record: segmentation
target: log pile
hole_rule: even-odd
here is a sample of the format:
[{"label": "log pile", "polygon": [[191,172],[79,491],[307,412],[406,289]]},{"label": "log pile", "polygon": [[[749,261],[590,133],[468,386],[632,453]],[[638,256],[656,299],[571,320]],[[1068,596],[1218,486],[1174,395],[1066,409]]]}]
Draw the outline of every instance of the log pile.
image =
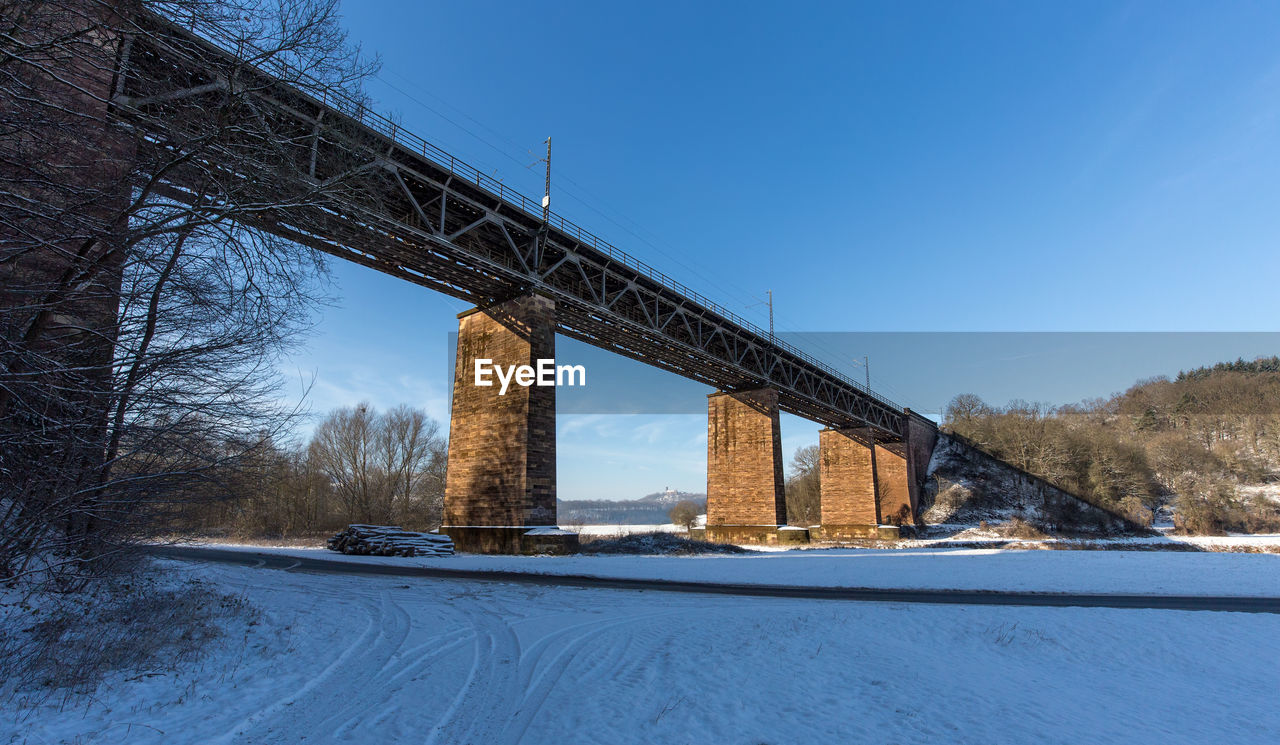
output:
[{"label": "log pile", "polygon": [[399,527],[362,524],[352,524],[327,540],[328,548],[346,554],[388,556],[445,556],[454,554],[454,544],[447,535],[406,531]]}]

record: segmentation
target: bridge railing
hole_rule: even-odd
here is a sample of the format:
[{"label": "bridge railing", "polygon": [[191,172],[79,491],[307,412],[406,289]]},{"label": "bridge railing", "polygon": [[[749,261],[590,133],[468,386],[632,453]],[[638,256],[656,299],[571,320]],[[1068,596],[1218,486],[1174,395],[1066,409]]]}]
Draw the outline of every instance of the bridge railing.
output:
[{"label": "bridge railing", "polygon": [[[411,152],[419,154],[460,177],[539,220],[542,216],[542,202],[527,197],[424,139],[347,93],[322,82],[276,55],[268,54],[221,24],[188,11],[175,10],[168,18],[243,61],[247,50],[255,53],[265,64],[249,63],[275,77],[304,87],[304,92],[323,106],[345,114]],[[832,377],[897,411],[902,411],[902,407],[791,344],[778,339],[754,324],[646,263],[554,212],[549,212],[548,223],[562,233],[628,267],[667,289],[710,310]]]}]

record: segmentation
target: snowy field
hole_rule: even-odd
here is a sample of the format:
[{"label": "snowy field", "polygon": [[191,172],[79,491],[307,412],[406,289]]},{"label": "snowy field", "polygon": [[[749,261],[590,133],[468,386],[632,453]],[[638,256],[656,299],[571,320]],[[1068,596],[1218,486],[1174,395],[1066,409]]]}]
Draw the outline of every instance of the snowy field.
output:
[{"label": "snowy field", "polygon": [[263,609],[263,621],[222,638],[203,661],[174,673],[132,680],[114,675],[92,696],[62,710],[47,707],[19,722],[10,708],[0,714],[0,743],[473,743],[477,745],[591,743],[1182,743],[1280,741],[1280,709],[1273,700],[1279,686],[1280,616],[1265,614],[1130,610],[969,607],[706,596],[328,575],[162,561],[172,571],[212,581]]},{"label": "snowy field", "polygon": [[616,537],[634,534],[652,533],[657,532],[682,534],[687,531],[684,527],[669,523],[668,524],[608,525],[589,525],[575,526],[570,529],[583,535],[602,537]]},{"label": "snowy field", "polygon": [[847,549],[772,551],[740,555],[712,555],[695,557],[610,555],[557,557],[494,556],[467,554],[436,558],[345,556],[325,549],[248,547],[231,544],[206,544],[212,547],[344,561],[460,569],[720,583],[838,587],[1029,591],[1036,592],[1159,594],[1168,595],[1226,595],[1280,597],[1280,554],[1137,551],[1072,551],[969,549]]},{"label": "snowy field", "polygon": [[1029,547],[1063,544],[1092,549],[1111,549],[1129,547],[1173,550],[1256,551],[1280,550],[1280,534],[1231,534],[1220,536],[1175,535],[1170,527],[1157,529],[1161,534],[1149,536],[1129,536],[1098,538],[1059,538],[1011,539],[991,530],[984,530],[962,525],[938,525],[931,528],[951,529],[954,533],[941,538],[905,539],[898,542],[898,546],[908,548],[933,547],[945,547],[950,544],[972,545],[986,542],[996,546],[1024,544]]}]

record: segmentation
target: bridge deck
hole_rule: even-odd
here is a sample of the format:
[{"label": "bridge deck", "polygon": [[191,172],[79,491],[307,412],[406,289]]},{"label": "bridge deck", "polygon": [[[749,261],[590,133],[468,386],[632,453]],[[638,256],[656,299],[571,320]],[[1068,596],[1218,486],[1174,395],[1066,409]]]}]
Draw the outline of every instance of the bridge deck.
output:
[{"label": "bridge deck", "polygon": [[[541,205],[516,193],[352,99],[309,84],[306,77],[284,67],[261,70],[242,61],[246,51],[225,30],[207,25],[190,29],[156,15],[145,16],[132,43],[114,107],[124,119],[149,134],[153,147],[180,149],[185,138],[183,111],[216,110],[230,88],[245,94],[260,113],[266,131],[239,144],[235,152],[201,151],[198,163],[172,172],[163,185],[166,195],[188,201],[204,198],[197,187],[213,172],[251,198],[255,186],[278,201],[281,188],[293,196],[290,207],[263,209],[256,224],[274,233],[481,306],[533,291],[556,300],[558,332],[727,391],[775,386],[781,409],[833,427],[868,426],[886,437],[903,437],[907,419],[902,408],[555,214],[543,225]],[[247,151],[265,167],[259,176],[236,172]]]}]

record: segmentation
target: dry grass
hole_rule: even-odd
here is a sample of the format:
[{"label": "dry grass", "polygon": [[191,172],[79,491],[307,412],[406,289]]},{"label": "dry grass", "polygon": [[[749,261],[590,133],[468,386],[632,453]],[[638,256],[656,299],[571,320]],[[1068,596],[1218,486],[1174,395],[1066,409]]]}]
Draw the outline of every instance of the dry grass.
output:
[{"label": "dry grass", "polygon": [[0,702],[20,708],[32,707],[62,696],[64,704],[82,696],[91,695],[107,676],[118,673],[133,679],[163,674],[200,658],[209,643],[221,636],[222,620],[236,616],[256,625],[257,612],[237,596],[222,593],[195,579],[179,585],[162,585],[154,579],[133,575],[105,581],[92,589],[75,594],[4,597],[0,604]]},{"label": "dry grass", "polygon": [[160,536],[156,540],[161,543],[172,544],[195,543],[222,543],[261,547],[310,548],[322,548],[326,546],[326,540],[334,533],[329,532],[304,535],[273,538],[228,534],[215,536],[207,535],[196,536],[188,535],[170,535]]},{"label": "dry grass", "polygon": [[1019,517],[1015,517],[995,527],[995,531],[1003,537],[1027,540],[1039,540],[1049,538],[1048,534],[1033,524]]},{"label": "dry grass", "polygon": [[644,533],[617,537],[605,537],[584,541],[581,548],[582,554],[632,554],[653,555],[740,554],[752,553],[748,550],[734,545],[695,540],[668,533]]}]

